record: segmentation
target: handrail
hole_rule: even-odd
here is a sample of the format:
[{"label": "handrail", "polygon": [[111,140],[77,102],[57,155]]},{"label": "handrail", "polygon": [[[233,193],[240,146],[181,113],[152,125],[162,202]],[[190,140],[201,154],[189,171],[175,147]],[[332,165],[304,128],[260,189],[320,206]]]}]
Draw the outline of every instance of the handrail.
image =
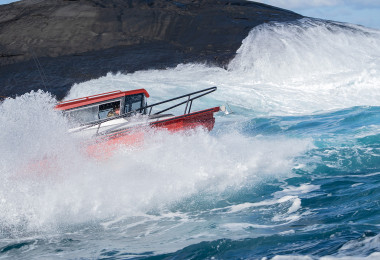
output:
[{"label": "handrail", "polygon": [[[171,109],[186,103],[188,104],[190,101],[192,104],[192,101],[203,96],[211,93],[217,90],[217,87],[213,87],[202,90],[194,92],[184,95],[174,98],[160,102],[150,105],[144,107],[140,109],[137,110],[141,110],[140,111],[150,107],[151,108],[155,106],[170,102],[175,100],[183,98],[188,97],[188,100],[177,104],[168,108],[155,113],[153,114],[159,114],[163,112],[165,112]],[[196,94],[201,93],[203,92],[207,92],[192,98],[190,98],[190,96]],[[186,113],[187,105],[185,111],[184,115],[185,114],[190,113],[191,105],[189,108],[188,112]],[[151,109],[149,114],[150,115],[151,113]]]},{"label": "handrail", "polygon": [[[76,131],[80,131],[93,126],[102,124],[102,123],[110,121],[115,119],[127,117],[139,111],[141,113],[142,111],[146,111],[147,108],[150,108],[150,111],[148,115],[151,115],[152,108],[155,106],[170,102],[176,100],[183,98],[188,97],[188,99],[175,105],[168,108],[162,110],[158,112],[154,113],[154,115],[160,114],[174,108],[184,104],[186,103],[186,106],[184,114],[188,114],[190,113],[193,100],[194,100],[211,93],[217,90],[217,87],[213,87],[194,92],[163,101],[155,103],[151,105],[148,105],[132,111],[116,116],[109,118],[107,118],[88,123],[82,125],[82,128],[81,128]],[[199,95],[191,98],[190,99],[191,95],[202,93],[202,92],[206,92],[204,93]],[[189,109],[187,109],[189,102],[190,104]]]}]

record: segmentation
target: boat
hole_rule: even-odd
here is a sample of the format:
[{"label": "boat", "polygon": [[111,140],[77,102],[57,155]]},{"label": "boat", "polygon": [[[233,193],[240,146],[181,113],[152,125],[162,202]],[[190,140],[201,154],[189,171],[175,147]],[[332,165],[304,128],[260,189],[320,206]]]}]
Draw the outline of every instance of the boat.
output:
[{"label": "boat", "polygon": [[[209,131],[213,129],[215,122],[214,114],[222,109],[224,111],[224,107],[213,107],[202,110],[191,112],[193,101],[217,90],[216,86],[187,94],[152,104],[148,104],[149,93],[144,89],[139,89],[127,91],[115,91],[59,102],[54,109],[62,111],[69,120],[77,125],[69,130],[70,133],[88,138],[91,142],[88,146],[88,152],[92,154],[105,149],[112,150],[115,145],[124,144],[131,144],[142,138],[145,129],[152,128],[165,129],[169,131],[174,132],[201,127]],[[184,112],[179,115],[174,115],[173,111],[178,109],[179,106],[184,106]]]}]

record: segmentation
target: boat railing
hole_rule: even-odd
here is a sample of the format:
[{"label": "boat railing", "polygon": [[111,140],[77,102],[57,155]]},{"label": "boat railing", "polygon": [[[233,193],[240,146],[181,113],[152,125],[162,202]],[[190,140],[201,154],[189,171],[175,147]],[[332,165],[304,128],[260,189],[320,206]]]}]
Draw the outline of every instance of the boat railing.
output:
[{"label": "boat railing", "polygon": [[[194,92],[163,101],[155,103],[151,105],[148,105],[137,110],[140,111],[146,111],[149,107],[149,111],[148,115],[151,115],[153,107],[167,103],[177,100],[187,98],[188,99],[179,103],[154,113],[154,115],[160,114],[167,111],[179,106],[186,104],[184,114],[189,114],[191,111],[192,104],[194,100],[211,93],[217,90],[217,87],[212,87],[210,88],[209,88]],[[198,96],[192,97],[190,97],[197,94],[199,94]]]},{"label": "boat railing", "polygon": [[76,131],[80,131],[87,128],[97,125],[99,125],[105,122],[110,121],[115,119],[128,117],[137,113],[142,113],[146,114],[146,111],[149,109],[148,115],[151,115],[153,107],[157,106],[177,100],[187,98],[187,100],[178,103],[155,113],[152,115],[157,115],[177,107],[186,104],[184,114],[188,114],[192,112],[191,111],[192,104],[194,100],[211,93],[217,90],[217,86],[209,88],[194,92],[159,102],[136,109],[123,114],[111,117],[84,124]]}]

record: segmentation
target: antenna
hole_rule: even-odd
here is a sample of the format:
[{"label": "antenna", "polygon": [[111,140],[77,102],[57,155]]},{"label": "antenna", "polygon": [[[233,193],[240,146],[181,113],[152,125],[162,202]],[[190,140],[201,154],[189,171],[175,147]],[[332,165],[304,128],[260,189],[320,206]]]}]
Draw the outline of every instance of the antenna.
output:
[{"label": "antenna", "polygon": [[46,75],[37,57],[34,52],[32,52],[32,56],[36,65],[42,81],[44,87],[46,92],[48,92],[47,89],[45,81],[46,83],[47,79],[46,81]]}]

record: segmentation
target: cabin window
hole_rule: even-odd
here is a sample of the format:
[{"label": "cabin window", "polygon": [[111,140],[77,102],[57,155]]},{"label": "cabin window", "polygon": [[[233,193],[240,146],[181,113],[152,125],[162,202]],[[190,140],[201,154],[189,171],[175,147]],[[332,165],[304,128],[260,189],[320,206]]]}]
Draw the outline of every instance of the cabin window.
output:
[{"label": "cabin window", "polygon": [[[144,104],[143,105],[144,98],[143,94],[138,94],[134,95],[126,96],[125,99],[124,113],[128,113],[129,112],[138,110],[142,108]],[[138,112],[142,112],[141,109],[140,111],[136,111]]]},{"label": "cabin window", "polygon": [[86,124],[84,123],[92,122],[98,120],[98,106],[91,106],[93,107],[88,107],[65,112],[65,113],[68,117],[71,120],[77,122],[81,124]]},{"label": "cabin window", "polygon": [[99,114],[99,119],[103,119],[120,115],[120,101],[116,101],[114,102],[108,103],[100,105],[99,106],[99,111],[98,116]]},{"label": "cabin window", "polygon": [[82,124],[84,124],[96,121],[103,119],[110,118],[115,116],[120,115],[120,100],[112,102],[111,102],[99,105],[91,106],[73,110],[66,111],[65,113],[69,119],[75,122]]}]

